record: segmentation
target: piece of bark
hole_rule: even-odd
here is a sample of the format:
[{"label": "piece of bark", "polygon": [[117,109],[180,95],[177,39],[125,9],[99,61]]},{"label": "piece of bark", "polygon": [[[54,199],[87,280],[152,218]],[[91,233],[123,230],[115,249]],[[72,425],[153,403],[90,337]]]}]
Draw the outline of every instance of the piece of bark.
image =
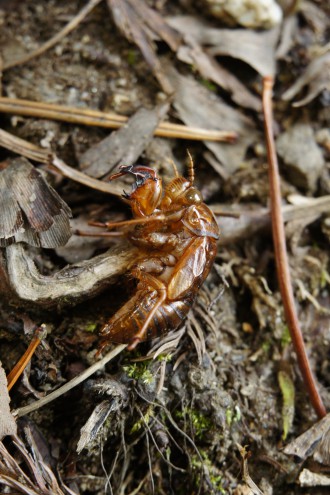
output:
[{"label": "piece of bark", "polygon": [[[260,204],[230,205],[213,204],[211,207],[216,216],[219,215],[217,219],[220,227],[220,245],[227,245],[236,243],[249,238],[261,231],[266,230],[270,230],[271,224],[270,213],[269,209],[260,207]],[[308,198],[303,204],[289,205],[282,206],[283,218],[285,222],[302,222],[311,223],[315,219],[326,213],[330,210],[330,195],[317,198]],[[239,218],[221,216],[221,213],[226,213],[237,214]]]},{"label": "piece of bark", "polygon": [[33,246],[48,248],[52,248],[66,244],[71,235],[69,219],[71,215],[71,210],[52,187],[47,183],[42,175],[27,159],[21,157],[10,161],[8,166],[0,172],[0,246],[4,247],[15,242],[25,242]]},{"label": "piece of bark", "polygon": [[130,165],[136,162],[153,138],[154,132],[157,127],[168,105],[149,110],[142,108],[137,111],[122,128],[117,131],[113,132],[99,143],[89,149],[79,157],[80,168],[87,174],[98,179],[110,173],[116,166],[123,165]]},{"label": "piece of bark", "polygon": [[4,371],[0,361],[0,442],[6,435],[17,435],[17,426],[13,416],[10,411],[10,399],[7,388],[7,380],[6,375]]},{"label": "piece of bark", "polygon": [[209,148],[223,165],[228,173],[232,173],[239,168],[245,157],[247,148],[257,140],[258,133],[252,120],[239,111],[224,103],[222,99],[197,82],[192,78],[180,75],[177,71],[169,67],[168,74],[175,89],[174,102],[174,106],[178,112],[181,119],[188,125],[196,125],[205,128],[212,127],[220,130],[235,131],[238,135],[237,143],[233,144],[214,143],[205,141],[205,145]]},{"label": "piece of bark", "polygon": [[208,52],[213,55],[224,55],[239,59],[245,62],[256,70],[261,76],[274,75],[276,70],[275,57],[275,51],[280,31],[278,27],[268,31],[256,31],[245,29],[220,29],[211,27],[196,17],[190,16],[177,16],[175,17],[167,18],[169,24],[180,32],[193,37],[200,45],[209,47]]},{"label": "piece of bark", "polygon": [[29,251],[21,244],[14,244],[6,248],[6,267],[11,287],[22,303],[34,303],[46,307],[63,306],[67,304],[77,303],[98,293],[116,281],[120,275],[124,274],[137,259],[138,250],[126,244],[112,249],[103,254],[86,261],[71,265],[61,270],[52,276],[44,276],[39,272]]}]

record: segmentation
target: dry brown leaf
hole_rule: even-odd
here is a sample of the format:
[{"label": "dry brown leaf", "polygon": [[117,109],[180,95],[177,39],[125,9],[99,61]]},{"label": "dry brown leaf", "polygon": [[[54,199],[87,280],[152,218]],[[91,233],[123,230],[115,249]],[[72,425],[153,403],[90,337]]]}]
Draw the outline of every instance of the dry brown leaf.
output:
[{"label": "dry brown leaf", "polygon": [[330,487],[330,477],[320,473],[313,472],[305,468],[306,469],[303,469],[299,476],[299,482],[300,486],[305,487],[326,486]]},{"label": "dry brown leaf", "polygon": [[210,149],[228,172],[233,173],[241,164],[244,159],[247,148],[256,141],[258,135],[252,120],[239,111],[224,103],[222,99],[213,93],[190,77],[183,76],[173,69],[168,68],[168,74],[175,89],[174,102],[174,106],[183,122],[188,125],[194,125],[221,130],[230,130],[238,133],[238,141],[234,145],[226,144],[213,143],[205,141],[205,145]]},{"label": "dry brown leaf", "polygon": [[261,111],[261,100],[250,92],[248,90],[233,74],[223,67],[196,42],[192,39],[188,40],[186,36],[186,44],[181,46],[178,51],[177,54],[178,59],[186,63],[194,66],[202,77],[211,81],[212,81],[230,93],[233,101],[242,106],[257,111]]},{"label": "dry brown leaf", "polygon": [[280,31],[278,27],[268,31],[256,31],[244,29],[218,29],[209,26],[195,17],[189,16],[175,16],[167,19],[170,25],[182,33],[190,36],[201,45],[210,47],[208,52],[213,55],[221,55],[230,56],[242,60],[251,66],[262,76],[271,75],[275,75],[275,51]]},{"label": "dry brown leaf", "polygon": [[[323,442],[326,437],[329,438],[330,434],[330,414],[327,414],[326,416],[316,423],[309,429],[289,444],[284,448],[284,453],[287,455],[292,455],[296,456],[300,461],[304,460],[311,455],[316,452],[321,442]],[[327,462],[329,462],[329,454],[328,456]],[[323,461],[317,460],[321,463]]]}]

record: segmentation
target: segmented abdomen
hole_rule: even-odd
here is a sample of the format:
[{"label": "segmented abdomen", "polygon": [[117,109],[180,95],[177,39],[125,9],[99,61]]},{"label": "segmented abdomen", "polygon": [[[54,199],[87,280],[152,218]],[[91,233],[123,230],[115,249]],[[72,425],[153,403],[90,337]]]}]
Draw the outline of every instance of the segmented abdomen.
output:
[{"label": "segmented abdomen", "polygon": [[[100,332],[104,339],[101,343],[101,347],[105,342],[126,343],[130,343],[134,337],[142,327],[150,312],[153,308],[157,300],[157,291],[137,290],[134,296],[105,324]],[[184,298],[180,300],[170,301],[165,301],[157,310],[148,326],[147,332],[142,340],[149,340],[160,336],[169,331],[177,328],[183,321],[192,305],[194,297],[188,295]]]}]

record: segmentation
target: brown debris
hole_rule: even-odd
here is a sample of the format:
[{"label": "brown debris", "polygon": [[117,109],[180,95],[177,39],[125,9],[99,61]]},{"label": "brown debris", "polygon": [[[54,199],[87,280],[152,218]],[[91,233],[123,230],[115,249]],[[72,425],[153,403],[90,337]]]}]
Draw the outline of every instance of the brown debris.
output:
[{"label": "brown debris", "polygon": [[300,462],[304,460],[311,455],[316,456],[316,460],[327,465],[330,465],[329,450],[325,449],[325,457],[320,457],[319,449],[324,441],[326,446],[328,445],[330,433],[330,414],[327,415],[294,440],[284,448],[284,453],[287,455],[292,455],[297,457]]},{"label": "brown debris", "polygon": [[177,53],[178,59],[194,66],[203,78],[212,81],[230,93],[234,102],[244,107],[259,111],[261,110],[261,103],[260,99],[247,90],[247,89],[233,74],[223,67],[199,45],[193,40],[186,39],[186,44],[180,47]]}]

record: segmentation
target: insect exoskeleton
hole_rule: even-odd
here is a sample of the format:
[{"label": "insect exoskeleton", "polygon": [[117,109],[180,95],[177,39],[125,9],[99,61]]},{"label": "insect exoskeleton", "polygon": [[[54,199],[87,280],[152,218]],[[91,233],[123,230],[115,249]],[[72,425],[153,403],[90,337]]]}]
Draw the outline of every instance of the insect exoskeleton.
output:
[{"label": "insect exoskeleton", "polygon": [[134,294],[101,329],[102,340],[100,346],[100,351],[111,342],[129,344],[128,349],[133,350],[140,341],[152,339],[178,327],[184,319],[192,305],[199,289],[210,271],[216,255],[219,235],[219,228],[212,212],[204,202],[201,194],[194,185],[194,167],[191,159],[188,179],[178,175],[177,170],[175,176],[163,189],[161,180],[152,168],[138,165],[120,167],[119,172],[113,175],[110,180],[129,174],[134,177],[132,191],[123,195],[131,204],[133,219],[115,224],[111,224],[111,228],[125,229],[125,234],[132,244],[140,248],[141,256],[132,269],[132,275],[139,281]]}]

